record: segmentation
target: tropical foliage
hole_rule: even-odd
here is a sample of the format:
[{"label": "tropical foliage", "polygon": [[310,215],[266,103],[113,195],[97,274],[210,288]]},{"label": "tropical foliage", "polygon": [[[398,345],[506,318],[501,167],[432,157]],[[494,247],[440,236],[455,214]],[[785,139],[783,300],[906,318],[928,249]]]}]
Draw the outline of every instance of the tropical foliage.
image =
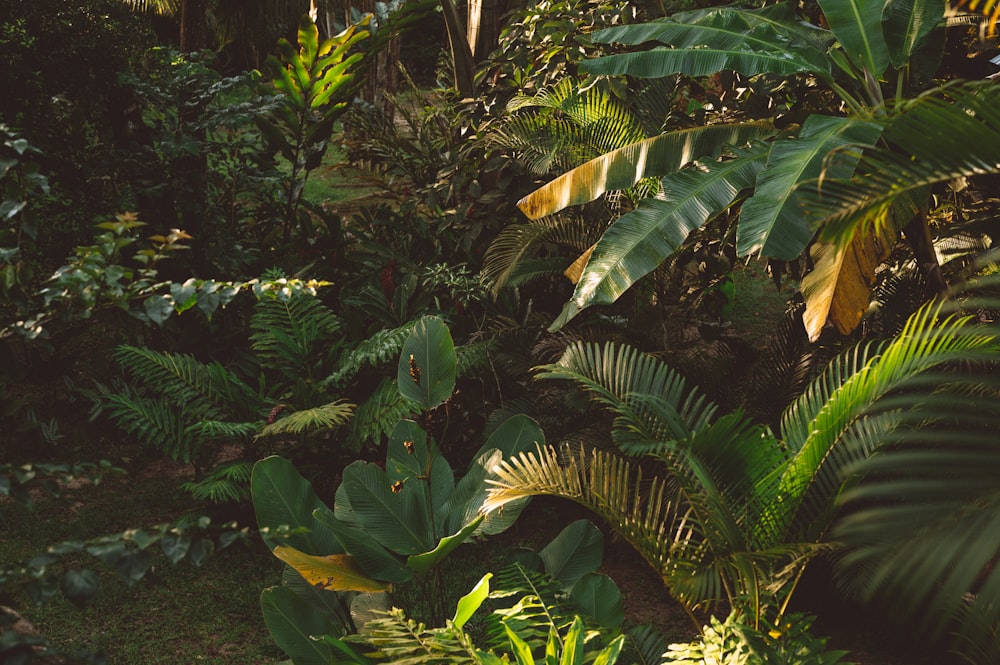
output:
[{"label": "tropical foliage", "polygon": [[[837,211],[833,199],[825,199],[827,208],[814,206],[804,191],[820,191],[829,180],[867,179],[873,171],[857,166],[862,153],[911,155],[912,144],[927,136],[898,130],[907,126],[905,94],[920,89],[940,59],[943,6],[939,3],[890,2],[820,3],[829,30],[803,22],[790,5],[778,4],[757,11],[726,7],[675,14],[665,21],[612,28],[595,34],[596,41],[634,46],[657,41],[660,47],[606,56],[585,62],[582,67],[591,74],[661,77],[679,74],[700,78],[731,69],[747,79],[760,76],[805,77],[837,94],[847,116],[814,113],[799,100],[789,100],[794,112],[807,115],[798,128],[761,130],[770,140],[766,146],[740,151],[752,134],[735,135],[708,143],[694,141],[723,131],[730,125],[720,124],[665,134],[604,155],[567,173],[522,200],[519,205],[529,218],[537,219],[651,176],[662,177],[661,193],[615,221],[579,261],[585,265],[576,282],[576,291],[553,326],[557,329],[589,305],[612,302],[676,250],[687,235],[737,204],[741,213],[736,234],[736,254],[793,261],[810,248],[816,268],[803,283],[807,331],[815,340],[828,321],[844,333],[854,329],[866,308],[875,268],[885,259],[903,227],[920,263],[935,263],[923,230],[928,185],[944,182],[968,172],[984,172],[983,165],[973,156],[963,170],[942,155],[921,152],[921,167],[935,174],[887,202],[857,198],[853,210]],[[989,120],[976,124],[977,138],[989,143]],[[955,112],[964,114],[968,99],[958,95]],[[839,216],[851,215],[852,225],[833,223]],[[725,142],[737,146],[723,152],[723,161],[716,159]],[[882,80],[895,89],[895,95],[884,95]]]}]

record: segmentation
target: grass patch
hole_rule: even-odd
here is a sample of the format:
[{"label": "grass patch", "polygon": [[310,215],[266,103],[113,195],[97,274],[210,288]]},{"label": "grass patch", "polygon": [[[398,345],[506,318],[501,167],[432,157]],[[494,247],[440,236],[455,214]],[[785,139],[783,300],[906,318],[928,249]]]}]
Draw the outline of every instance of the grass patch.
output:
[{"label": "grass patch", "polygon": [[[260,542],[252,541],[247,545],[238,543],[212,556],[200,568],[185,560],[174,567],[154,545],[153,567],[142,581],[130,588],[97,559],[85,554],[67,564],[90,568],[99,574],[102,588],[93,604],[81,611],[60,596],[43,605],[31,605],[24,596],[13,599],[20,613],[56,646],[70,650],[104,650],[113,664],[208,663],[215,665],[273,663],[283,656],[271,640],[262,619],[258,600],[261,589],[280,582],[280,565]],[[190,497],[178,489],[180,481],[174,474],[160,474],[149,477],[121,478],[67,492],[63,498],[39,497],[33,511],[11,501],[0,502],[0,542],[4,543],[1,565],[10,565],[30,559],[51,544],[66,540],[84,540],[137,527],[173,521],[190,511]]]}]

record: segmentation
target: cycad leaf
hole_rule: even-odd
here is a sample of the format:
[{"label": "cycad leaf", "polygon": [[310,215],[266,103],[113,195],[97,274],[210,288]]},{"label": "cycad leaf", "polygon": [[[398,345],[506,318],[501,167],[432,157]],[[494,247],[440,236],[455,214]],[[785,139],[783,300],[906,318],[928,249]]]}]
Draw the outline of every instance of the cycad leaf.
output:
[{"label": "cycad leaf", "polygon": [[567,207],[591,201],[608,191],[627,189],[646,177],[661,177],[674,172],[694,160],[716,156],[725,145],[741,145],[752,139],[767,137],[774,130],[766,123],[751,122],[738,124],[714,125],[671,132],[623,147],[596,158],[562,175],[520,200],[517,205],[530,220],[553,214]]},{"label": "cycad leaf", "polygon": [[870,302],[870,295],[876,268],[889,256],[897,238],[896,230],[890,225],[875,225],[867,232],[858,232],[851,241],[845,244],[822,242],[816,242],[811,251],[814,268],[802,281],[801,290],[807,306],[803,314],[803,324],[811,342],[817,341],[826,323],[832,323],[841,334],[850,334],[859,323]]},{"label": "cycad leaf", "polygon": [[311,584],[320,588],[341,591],[382,592],[391,590],[390,584],[372,579],[365,574],[349,554],[336,554],[324,556],[309,555],[291,547],[279,545],[272,551],[275,556],[293,568]]},{"label": "cycad leaf", "polygon": [[698,162],[694,167],[680,171],[663,179],[663,192],[655,197],[641,201],[638,207],[615,221],[594,247],[578,280],[574,295],[550,330],[557,330],[589,305],[613,303],[640,278],[654,270],[684,242],[690,232],[698,228],[733,203],[741,190],[752,188],[767,157],[767,147],[761,143],[747,150],[734,150],[736,157],[722,162]]},{"label": "cycad leaf", "polygon": [[260,436],[268,436],[288,433],[293,434],[299,434],[312,430],[336,428],[349,420],[354,411],[355,405],[341,400],[317,407],[295,411],[265,426],[260,432]]},{"label": "cycad leaf", "polygon": [[783,75],[812,72],[828,78],[830,74],[830,63],[824,52],[798,36],[798,30],[786,26],[774,12],[762,17],[754,12],[723,8],[713,11],[697,11],[673,16],[674,20],[616,27],[599,31],[595,36],[595,42],[637,44],[653,40],[669,45],[669,48],[612,55],[583,62],[580,67],[585,71],[600,75],[626,74],[638,77],[657,78],[679,73],[691,76],[706,76],[725,70],[734,70],[748,77],[764,73]]},{"label": "cycad leaf", "polygon": [[876,78],[880,78],[888,66],[890,60],[888,47],[883,36],[882,21],[882,12],[885,2],[869,0],[819,0],[819,4],[831,29],[849,58],[858,68],[864,67]]},{"label": "cycad leaf", "polygon": [[963,177],[1000,172],[1000,89],[992,82],[969,82],[940,87],[901,106],[888,121],[882,137],[891,148],[866,151],[851,180],[812,181],[801,184],[803,199],[813,217],[824,224],[822,238],[831,240],[843,234],[850,236],[852,227],[861,220],[888,209],[901,199],[920,192],[926,186]]},{"label": "cycad leaf", "polygon": [[813,115],[805,121],[798,138],[777,141],[771,149],[766,168],[758,177],[755,194],[742,205],[737,233],[737,253],[742,256],[759,253],[763,256],[791,261],[801,254],[814,233],[812,221],[793,190],[802,181],[819,177],[830,178],[850,178],[860,157],[858,148],[870,146],[878,139],[881,129],[878,125],[845,118]]},{"label": "cycad leaf", "polygon": [[883,28],[884,39],[887,45],[891,62],[894,67],[900,68],[907,64],[917,47],[928,34],[943,21],[945,3],[940,0],[888,0],[883,10]]}]

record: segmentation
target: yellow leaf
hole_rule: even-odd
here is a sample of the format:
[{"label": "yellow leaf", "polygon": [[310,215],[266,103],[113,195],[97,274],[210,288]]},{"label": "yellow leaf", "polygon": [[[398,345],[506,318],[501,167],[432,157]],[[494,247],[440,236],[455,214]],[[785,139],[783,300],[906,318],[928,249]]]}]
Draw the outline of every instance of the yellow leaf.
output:
[{"label": "yellow leaf", "polygon": [[291,547],[280,545],[273,550],[275,556],[293,568],[312,585],[322,589],[342,591],[377,592],[391,591],[391,584],[372,579],[365,574],[349,554],[336,554],[324,556],[309,555]]},{"label": "yellow leaf", "polygon": [[590,247],[582,254],[562,273],[574,284],[578,283],[582,275],[582,273],[588,261],[596,246],[596,244]]},{"label": "yellow leaf", "polygon": [[815,267],[802,281],[802,291],[806,304],[803,323],[811,341],[816,341],[827,323],[833,323],[841,334],[848,334],[858,325],[870,302],[870,292],[877,266],[887,258],[897,238],[897,232],[891,224],[873,224],[874,229],[864,233],[856,230],[849,240],[838,242],[817,241],[811,251]]}]

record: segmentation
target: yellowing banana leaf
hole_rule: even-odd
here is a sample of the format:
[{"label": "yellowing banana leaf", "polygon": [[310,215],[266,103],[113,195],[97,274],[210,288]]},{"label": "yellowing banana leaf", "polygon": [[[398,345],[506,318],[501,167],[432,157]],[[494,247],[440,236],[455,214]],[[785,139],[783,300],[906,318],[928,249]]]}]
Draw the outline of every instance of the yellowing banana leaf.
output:
[{"label": "yellowing banana leaf", "polygon": [[584,309],[593,304],[609,304],[614,302],[639,279],[656,268],[682,244],[692,230],[699,228],[710,219],[732,204],[742,190],[752,188],[767,158],[768,145],[757,144],[747,150],[734,151],[736,158],[721,162],[699,163],[696,168],[681,171],[663,179],[664,195],[643,200],[635,210],[621,217],[611,225],[594,247],[579,278],[574,294],[550,329],[558,329]]},{"label": "yellowing banana leaf", "polygon": [[833,323],[841,334],[851,333],[860,321],[870,302],[870,292],[877,266],[887,258],[897,238],[897,233],[893,225],[883,224],[866,233],[857,233],[850,241],[841,244],[819,241],[814,246],[811,253],[816,267],[802,280],[802,292],[806,302],[803,323],[811,341],[817,341],[826,323]]},{"label": "yellowing banana leaf", "polygon": [[597,244],[593,245],[584,252],[564,271],[564,275],[574,284],[578,283],[585,267],[591,256]]},{"label": "yellowing banana leaf", "polygon": [[325,556],[308,555],[292,547],[280,545],[273,550],[275,556],[293,568],[312,585],[325,589],[341,591],[380,592],[391,590],[391,584],[372,579],[363,572],[350,555],[344,554],[336,554]]},{"label": "yellowing banana leaf", "polygon": [[528,218],[534,220],[557,212],[569,206],[581,204],[594,200],[606,192],[629,188],[645,177],[669,175],[694,160],[716,157],[725,145],[742,145],[755,138],[762,138],[775,133],[770,125],[761,121],[735,124],[700,127],[672,132],[631,144],[600,156],[562,175],[520,200],[517,205]]}]

